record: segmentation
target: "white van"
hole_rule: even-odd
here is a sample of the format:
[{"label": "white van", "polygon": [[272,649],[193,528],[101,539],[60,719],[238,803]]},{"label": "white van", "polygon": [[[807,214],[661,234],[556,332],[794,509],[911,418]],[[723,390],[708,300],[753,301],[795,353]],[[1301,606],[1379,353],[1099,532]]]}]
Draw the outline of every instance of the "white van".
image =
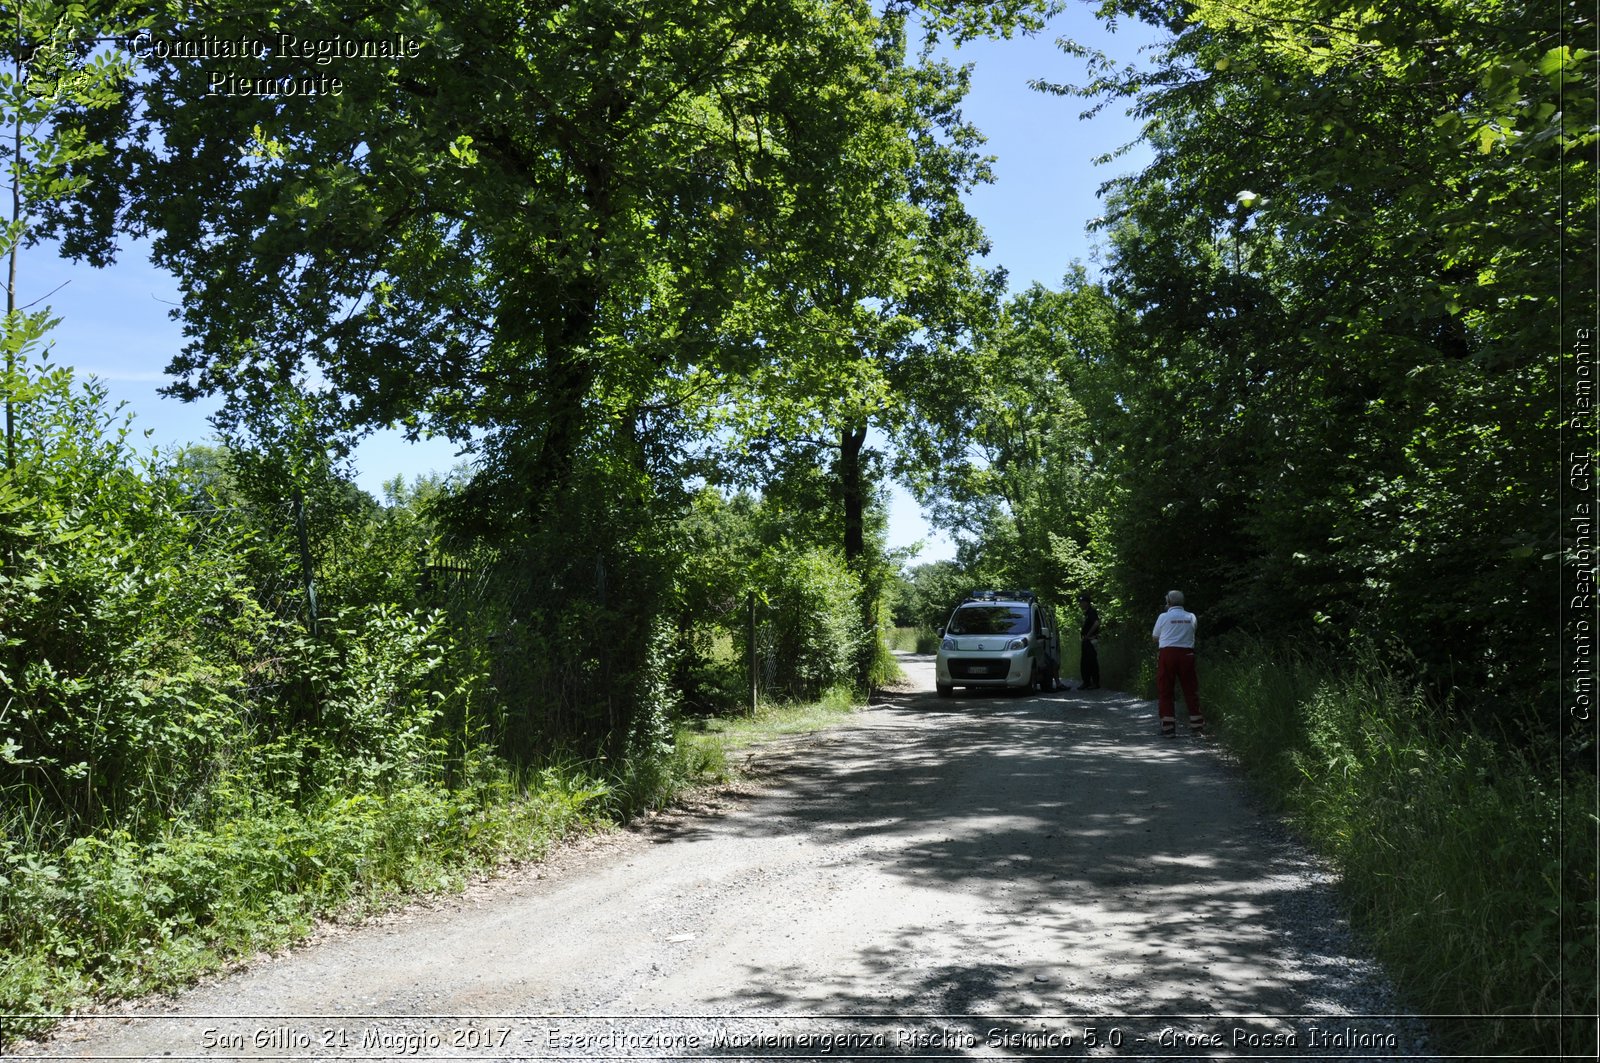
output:
[{"label": "white van", "polygon": [[1021,690],[1056,690],[1060,673],[1060,643],[1051,612],[1031,591],[980,590],[968,595],[953,612],[947,625],[941,630],[941,643],[936,660],[936,688],[940,697],[951,697],[955,687]]}]

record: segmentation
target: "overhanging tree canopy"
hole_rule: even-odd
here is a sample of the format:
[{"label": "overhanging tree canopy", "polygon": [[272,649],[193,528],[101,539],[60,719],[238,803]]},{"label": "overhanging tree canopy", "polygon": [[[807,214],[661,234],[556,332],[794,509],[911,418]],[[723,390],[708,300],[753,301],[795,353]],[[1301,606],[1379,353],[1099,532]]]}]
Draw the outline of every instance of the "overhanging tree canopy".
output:
[{"label": "overhanging tree canopy", "polygon": [[[119,144],[112,175],[55,217],[69,251],[104,261],[119,228],[152,235],[156,261],[179,276],[188,346],[172,365],[177,395],[223,394],[237,413],[252,378],[290,379],[305,370],[326,386],[328,419],[344,429],[393,424],[463,440],[486,431],[492,451],[515,469],[532,512],[565,481],[581,440],[602,422],[638,432],[721,390],[721,380],[763,365],[773,351],[824,380],[839,345],[789,343],[796,322],[840,292],[851,307],[904,286],[919,233],[939,216],[907,195],[920,100],[894,28],[913,5],[893,5],[887,20],[856,2],[742,2],[416,3],[379,6],[334,0],[310,8],[174,4],[150,31],[153,39],[406,41],[395,58],[334,60],[324,67],[273,48],[265,59],[149,60],[137,93],[96,131]],[[337,75],[338,95],[214,95],[218,78],[298,77],[309,73]],[[927,4],[926,23],[960,33],[1017,21],[1017,13],[968,4]]]},{"label": "overhanging tree canopy", "polygon": [[1149,71],[1097,67],[1083,95],[1134,99],[1156,158],[1143,172],[1110,185],[1112,254],[1106,284],[1126,323],[1112,362],[1119,402],[1098,409],[1115,434],[1128,491],[1117,535],[1127,578],[1157,583],[1153,571],[1182,557],[1234,618],[1278,633],[1309,628],[1342,643],[1353,636],[1403,646],[1438,689],[1487,703],[1486,692],[1549,681],[1546,605],[1554,591],[1546,558],[1562,548],[1547,488],[1555,426],[1559,307],[1593,304],[1558,283],[1576,261],[1593,262],[1592,233],[1571,224],[1594,213],[1594,54],[1578,46],[1594,30],[1591,14],[1500,0],[1442,0],[1385,8],[1339,0],[1158,3],[1112,0],[1101,11],[1143,17],[1173,32]]}]

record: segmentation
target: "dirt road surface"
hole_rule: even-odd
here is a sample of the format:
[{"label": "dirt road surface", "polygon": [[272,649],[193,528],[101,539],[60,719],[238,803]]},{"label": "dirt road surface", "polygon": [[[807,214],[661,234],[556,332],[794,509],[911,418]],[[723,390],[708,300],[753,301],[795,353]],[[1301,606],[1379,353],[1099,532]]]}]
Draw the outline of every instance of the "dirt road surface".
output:
[{"label": "dirt road surface", "polygon": [[1381,973],[1363,957],[1338,914],[1330,878],[1249,800],[1235,771],[1203,739],[1158,739],[1152,704],[1107,690],[1006,697],[932,695],[932,658],[906,656],[909,685],[829,731],[758,751],[754,776],[711,810],[669,816],[564,853],[547,866],[323,940],[165,1000],[70,1022],[52,1042],[23,1050],[61,1058],[186,1059],[982,1058],[1420,1058],[1428,1049],[1421,1024],[1401,1016]]}]

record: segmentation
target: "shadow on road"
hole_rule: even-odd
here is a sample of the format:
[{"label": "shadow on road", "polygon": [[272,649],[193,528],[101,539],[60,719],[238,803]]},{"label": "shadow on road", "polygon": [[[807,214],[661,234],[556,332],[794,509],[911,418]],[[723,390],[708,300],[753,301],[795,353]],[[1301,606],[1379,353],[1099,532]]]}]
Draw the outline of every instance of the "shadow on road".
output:
[{"label": "shadow on road", "polygon": [[[1388,999],[1373,966],[1360,960],[1322,873],[1285,834],[1246,800],[1232,771],[1198,739],[1158,739],[1151,704],[1113,691],[943,698],[920,692],[888,694],[861,720],[768,765],[762,776],[773,797],[719,828],[756,838],[808,833],[921,891],[980,897],[987,917],[977,926],[931,920],[903,927],[891,936],[864,928],[856,960],[867,976],[828,986],[820,1010],[841,1015],[897,1013],[946,1016],[941,1028],[964,1031],[983,1044],[998,1015],[1158,1016],[1143,1023],[1153,1031],[1170,1028],[1176,1043],[1143,1047],[1150,1055],[1204,1055],[1217,1050],[1253,1057],[1371,1054],[1373,1049],[1317,1043],[1310,1029],[1394,1032],[1390,1020],[1345,1018]],[[738,1004],[785,1011],[811,976],[798,966],[751,964]],[[1259,1038],[1295,1031],[1295,1045],[1264,1048]],[[1215,1034],[1231,1043],[1199,1052],[1190,1038]],[[1056,1042],[1036,1049],[1057,1056],[1086,1052],[1080,1039],[1075,1051]],[[923,955],[962,956],[959,962],[922,963]]]}]

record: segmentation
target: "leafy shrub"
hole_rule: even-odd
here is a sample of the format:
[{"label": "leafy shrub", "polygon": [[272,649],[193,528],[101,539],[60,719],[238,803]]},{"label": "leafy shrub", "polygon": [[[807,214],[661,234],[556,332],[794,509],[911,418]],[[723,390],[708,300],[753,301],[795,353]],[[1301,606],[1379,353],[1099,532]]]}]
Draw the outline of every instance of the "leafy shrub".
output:
[{"label": "leafy shrub", "polygon": [[772,556],[767,563],[767,591],[770,614],[762,629],[772,673],[769,686],[793,698],[811,697],[836,684],[853,684],[857,656],[871,632],[865,631],[860,614],[860,583],[834,551],[819,548]]},{"label": "leafy shrub", "polygon": [[[474,791],[445,792],[423,784],[400,787],[383,794],[330,795],[301,809],[253,791],[241,797],[233,817],[209,829],[187,824],[146,842],[117,830],[74,840],[57,853],[34,852],[0,840],[0,885],[9,895],[0,917],[0,1008],[8,1013],[47,1012],[106,993],[126,994],[179,985],[223,958],[285,943],[304,935],[317,915],[359,904],[381,904],[405,892],[454,886],[466,872],[512,857],[534,857],[583,823],[604,820],[611,787],[578,765],[550,765],[515,786],[503,773]],[[8,1023],[7,1037],[28,1033],[28,1026]]]},{"label": "leafy shrub", "polygon": [[1469,728],[1445,729],[1420,688],[1384,670],[1376,652],[1352,650],[1339,670],[1318,657],[1251,644],[1214,658],[1200,680],[1208,714],[1251,774],[1339,868],[1357,925],[1368,933],[1414,1009],[1428,1014],[1508,1016],[1500,1023],[1439,1024],[1438,1034],[1473,1053],[1536,1054],[1552,1052],[1560,1033],[1556,1015],[1594,1013],[1595,983],[1569,973],[1594,970],[1597,913],[1595,901],[1596,823],[1581,802],[1561,802],[1561,787],[1593,794],[1596,780],[1584,774],[1559,781],[1556,770]]},{"label": "leafy shrub", "polygon": [[15,464],[0,471],[0,609],[6,624],[0,643],[0,760],[8,804],[48,809],[51,823],[68,834],[112,820],[134,823],[159,818],[204,788],[215,761],[241,733],[242,663],[232,655],[242,632],[260,621],[230,559],[229,541],[204,536],[190,513],[186,487],[161,461],[135,455],[127,441],[130,425],[108,406],[104,388],[94,382],[78,386],[66,370],[18,366],[7,381],[17,408]]},{"label": "leafy shrub", "polygon": [[[1148,697],[1155,696],[1155,652],[1153,644],[1125,630],[1101,638],[1098,647],[1098,660],[1104,686]],[[1078,638],[1068,634],[1062,638],[1063,663],[1062,668],[1063,676],[1081,674],[1081,646]],[[1200,694],[1203,704],[1207,696],[1205,677],[1206,658],[1202,657]]]},{"label": "leafy shrub", "polygon": [[895,651],[923,654],[932,654],[937,653],[941,639],[935,630],[925,627],[900,626],[890,630],[885,640],[885,645]]}]

